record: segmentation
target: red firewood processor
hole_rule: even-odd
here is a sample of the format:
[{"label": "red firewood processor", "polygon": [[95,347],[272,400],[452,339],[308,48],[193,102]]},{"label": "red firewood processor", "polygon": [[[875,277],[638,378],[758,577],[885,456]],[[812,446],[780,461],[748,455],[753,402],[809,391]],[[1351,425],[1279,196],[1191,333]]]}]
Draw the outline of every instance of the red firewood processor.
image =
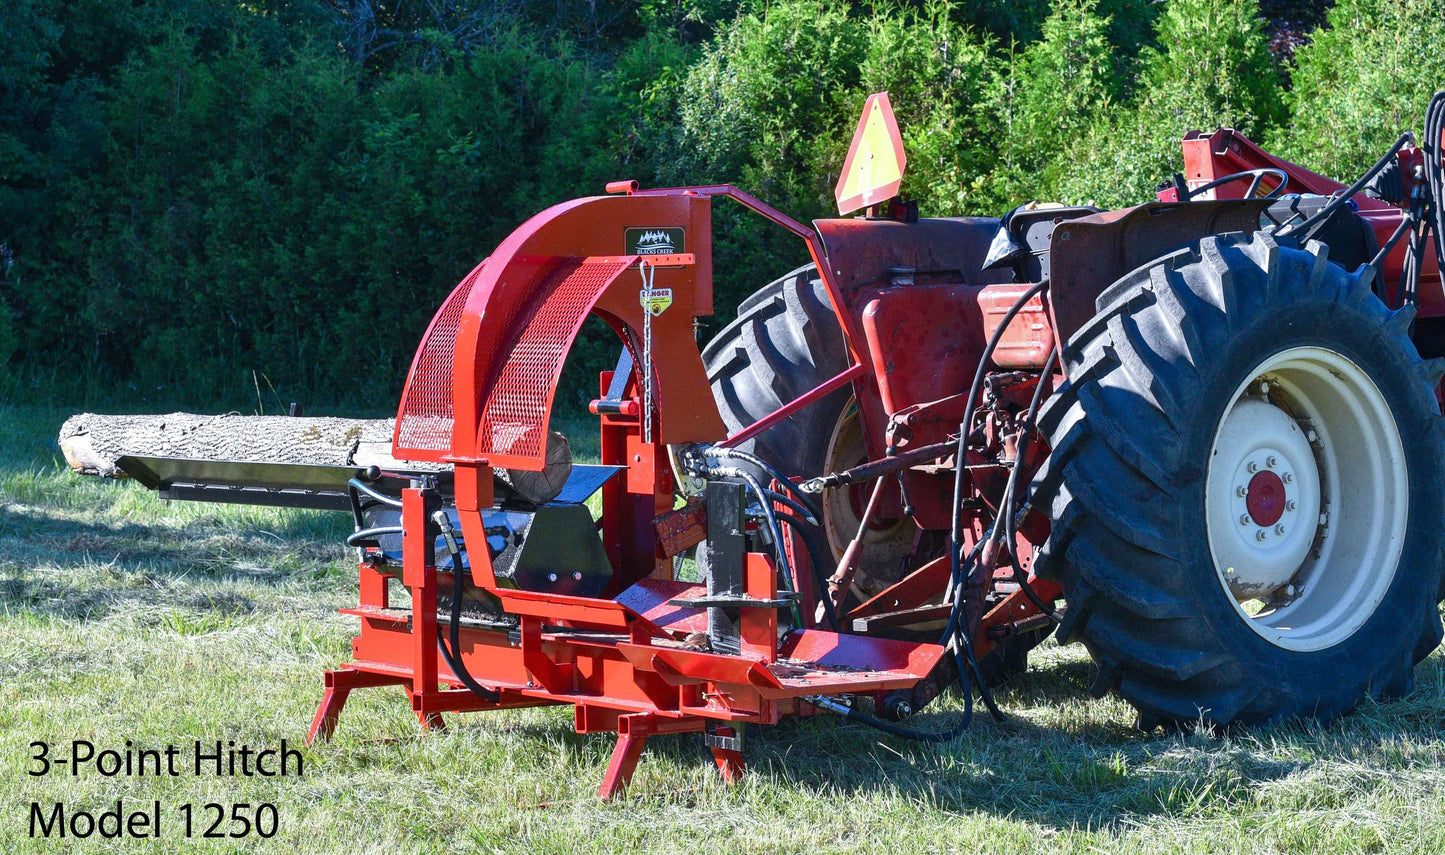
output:
[{"label": "red firewood processor", "polygon": [[[898,195],[907,161],[886,92],[868,98],[836,190],[840,218],[801,224],[731,185],[646,190],[627,180],[532,216],[480,263],[445,300],[420,342],[399,406],[388,466],[330,466],[131,455],[119,467],[167,497],[331,508],[353,513],[360,564],[352,657],[328,672],[310,736],[329,737],[352,690],[398,685],[426,727],[447,713],[571,704],[577,732],[618,734],[601,796],[619,794],[652,735],[700,732],[729,781],[742,776],[744,729],[793,715],[842,714],[900,735],[942,740],[962,730],[899,724],[956,681],[996,713],[988,688],[1049,634],[1085,644],[1098,665],[1095,693],[1116,691],[1137,708],[1142,728],[1201,720],[1220,726],[1341,715],[1366,697],[1397,696],[1411,688],[1413,666],[1439,644],[1445,448],[1437,389],[1445,346],[1441,259],[1445,93],[1432,100],[1421,144],[1407,132],[1349,187],[1274,157],[1231,130],[1187,135],[1182,170],[1148,203],[1120,210],[1031,204],[999,217],[926,218]],[[717,199],[733,201],[802,240],[813,262],[762,288],[706,348],[695,342],[695,319],[713,314],[712,214]],[[595,314],[617,334],[621,356],[589,406],[600,431],[600,463],[579,465],[549,426],[562,367],[585,320]]]}]

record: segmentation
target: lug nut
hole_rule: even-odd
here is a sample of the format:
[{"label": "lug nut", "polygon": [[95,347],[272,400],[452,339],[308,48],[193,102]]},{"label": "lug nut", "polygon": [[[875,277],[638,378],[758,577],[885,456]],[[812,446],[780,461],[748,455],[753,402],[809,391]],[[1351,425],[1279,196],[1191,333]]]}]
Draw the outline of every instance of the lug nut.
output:
[{"label": "lug nut", "polygon": [[1294,500],[1290,500],[1286,502],[1286,511],[1292,512],[1296,510],[1297,504]]},{"label": "lug nut", "polygon": [[1268,534],[1266,530],[1261,529],[1256,532],[1256,539],[1259,541],[1263,541],[1267,538]]},{"label": "lug nut", "polygon": [[1292,598],[1296,595],[1297,589],[1294,585],[1290,584],[1285,586],[1285,595]]},{"label": "lug nut", "polygon": [[1253,461],[1247,463],[1246,469],[1249,473],[1253,473],[1257,472],[1259,468],[1257,463]]},{"label": "lug nut", "polygon": [[1236,495],[1239,497],[1246,497],[1248,493],[1248,489],[1245,485],[1241,485],[1236,487]]},{"label": "lug nut", "polygon": [[1282,477],[1282,481],[1287,484],[1293,482],[1294,478],[1293,473],[1289,472],[1285,472]]},{"label": "lug nut", "polygon": [[1247,526],[1251,524],[1251,519],[1248,514],[1244,514],[1240,516],[1239,521],[1242,526]]},{"label": "lug nut", "polygon": [[1281,535],[1285,534],[1285,529],[1284,525],[1280,524],[1275,526],[1274,531],[1276,535]]},{"label": "lug nut", "polygon": [[1266,462],[1266,467],[1273,469],[1277,465],[1278,461],[1275,456],[1268,456]]}]

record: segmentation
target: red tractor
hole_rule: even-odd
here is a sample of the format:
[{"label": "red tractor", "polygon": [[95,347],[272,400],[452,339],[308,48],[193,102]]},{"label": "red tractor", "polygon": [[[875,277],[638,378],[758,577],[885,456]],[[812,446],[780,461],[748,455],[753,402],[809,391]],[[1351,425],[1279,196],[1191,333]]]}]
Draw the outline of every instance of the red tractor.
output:
[{"label": "red tractor", "polygon": [[[428,726],[446,712],[571,703],[578,731],[620,735],[602,795],[622,790],[649,735],[702,731],[726,776],[741,774],[743,726],[828,710],[907,737],[949,739],[959,731],[899,723],[955,682],[994,709],[988,690],[1046,636],[1085,644],[1098,666],[1094,693],[1117,692],[1139,710],[1139,727],[1252,724],[1340,715],[1363,700],[1407,693],[1414,666],[1440,643],[1445,451],[1437,389],[1445,346],[1445,292],[1439,275],[1445,95],[1432,101],[1421,146],[1407,133],[1349,188],[1270,155],[1229,129],[1184,138],[1184,168],[1152,202],[1117,211],[1029,204],[1001,218],[925,218],[897,195],[906,161],[886,95],[869,98],[837,190],[841,217],[802,225],[729,185],[646,190],[629,181],[536,214],[499,246],[447,298],[420,344],[398,412],[389,466],[322,467],[126,456],[120,466],[170,496],[350,509],[360,550],[360,630],[350,662],[328,673],[312,736],[329,734],[351,689],[397,684]],[[715,198],[734,200],[804,240],[814,261],[764,287],[741,305],[737,318],[699,352],[694,319],[713,313],[711,211]],[[600,428],[600,463],[576,466],[552,426],[552,402],[569,348],[590,314],[616,331],[622,356],[590,405]]]}]

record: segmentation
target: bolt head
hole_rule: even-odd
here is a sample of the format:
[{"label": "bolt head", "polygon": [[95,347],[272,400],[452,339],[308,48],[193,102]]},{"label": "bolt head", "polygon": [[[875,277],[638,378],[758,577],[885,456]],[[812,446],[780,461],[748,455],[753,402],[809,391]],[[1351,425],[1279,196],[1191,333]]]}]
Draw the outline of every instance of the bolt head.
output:
[{"label": "bolt head", "polygon": [[1294,597],[1297,593],[1297,588],[1292,584],[1285,586],[1285,595],[1288,597]]},{"label": "bolt head", "polygon": [[556,582],[558,577],[556,573],[549,573],[548,578],[549,582]]}]

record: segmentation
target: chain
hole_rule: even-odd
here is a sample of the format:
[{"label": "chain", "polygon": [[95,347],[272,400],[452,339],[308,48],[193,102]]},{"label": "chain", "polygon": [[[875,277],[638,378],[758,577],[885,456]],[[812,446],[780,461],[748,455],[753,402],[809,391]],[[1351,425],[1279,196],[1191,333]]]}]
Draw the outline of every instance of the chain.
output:
[{"label": "chain", "polygon": [[638,262],[643,283],[641,302],[644,310],[643,323],[643,352],[642,356],[643,390],[643,441],[648,444],[652,442],[653,394],[652,352],[653,282],[656,268],[643,259]]}]

